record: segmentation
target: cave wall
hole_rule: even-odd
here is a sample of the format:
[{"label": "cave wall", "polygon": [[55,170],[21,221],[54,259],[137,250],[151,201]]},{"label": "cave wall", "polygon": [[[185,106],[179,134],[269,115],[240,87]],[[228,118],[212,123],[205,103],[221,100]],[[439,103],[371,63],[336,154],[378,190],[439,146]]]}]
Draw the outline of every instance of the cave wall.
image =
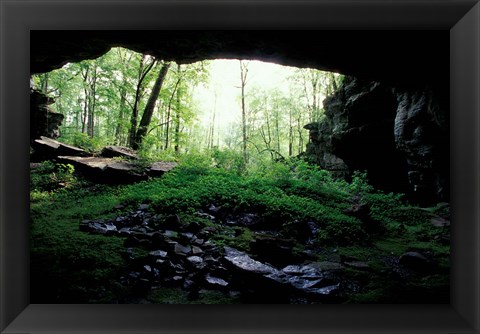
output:
[{"label": "cave wall", "polygon": [[61,113],[54,112],[49,106],[56,101],[39,91],[34,89],[33,82],[30,82],[30,142],[43,136],[51,138],[58,138],[60,135],[60,127],[63,121],[64,117]]},{"label": "cave wall", "polygon": [[405,193],[413,201],[420,204],[430,204],[434,202],[449,200],[449,119],[448,97],[438,95],[440,91],[436,91],[427,85],[422,88],[397,88],[381,83],[347,76],[339,90],[324,100],[325,118],[318,123],[309,124],[305,126],[310,132],[310,140],[306,152],[308,157],[324,168],[336,172],[342,171],[344,175],[350,175],[355,171],[367,171],[370,182],[377,187],[386,191]]}]

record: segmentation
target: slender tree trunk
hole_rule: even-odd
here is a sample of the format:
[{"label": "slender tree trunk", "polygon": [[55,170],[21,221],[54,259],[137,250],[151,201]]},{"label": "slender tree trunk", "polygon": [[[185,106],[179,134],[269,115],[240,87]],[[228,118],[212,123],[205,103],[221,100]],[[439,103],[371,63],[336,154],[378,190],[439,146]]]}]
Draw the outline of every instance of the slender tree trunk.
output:
[{"label": "slender tree trunk", "polygon": [[143,113],[142,118],[138,127],[132,147],[134,150],[139,148],[144,137],[148,130],[155,107],[156,102],[158,98],[159,94],[170,65],[170,63],[164,63],[155,82],[151,93]]},{"label": "slender tree trunk", "polygon": [[178,77],[175,86],[169,99],[167,110],[166,120],[165,121],[166,125],[165,138],[165,143],[164,150],[168,149],[170,142],[170,132],[171,112],[173,100],[175,96],[179,85],[181,81],[181,77],[179,72]]},{"label": "slender tree trunk", "polygon": [[[180,87],[177,87],[176,98],[176,115],[175,132],[175,136],[174,138],[175,142],[174,149],[177,154],[179,153],[180,141],[180,137],[181,107],[181,91]],[[177,63],[177,71],[180,75],[181,71],[181,65]]]},{"label": "slender tree trunk", "polygon": [[97,70],[96,65],[94,65],[93,75],[91,78],[89,93],[89,99],[88,118],[87,131],[87,135],[92,138],[94,137],[95,116],[95,112],[96,98],[95,99],[96,92]]},{"label": "slender tree trunk", "polygon": [[242,148],[244,163],[246,166],[248,162],[247,143],[247,122],[246,118],[247,118],[246,112],[245,101],[245,87],[247,82],[247,78],[248,68],[246,64],[241,61],[240,62],[241,87],[241,97],[242,119]]},{"label": "slender tree trunk", "polygon": [[293,116],[291,108],[289,108],[289,118],[288,137],[288,154],[290,158],[293,154]]},{"label": "slender tree trunk", "polygon": [[123,132],[122,130],[124,118],[124,110],[126,106],[126,94],[127,94],[126,90],[123,86],[120,91],[120,99],[119,110],[119,114],[115,131],[115,142],[118,146],[122,144],[122,137]]}]

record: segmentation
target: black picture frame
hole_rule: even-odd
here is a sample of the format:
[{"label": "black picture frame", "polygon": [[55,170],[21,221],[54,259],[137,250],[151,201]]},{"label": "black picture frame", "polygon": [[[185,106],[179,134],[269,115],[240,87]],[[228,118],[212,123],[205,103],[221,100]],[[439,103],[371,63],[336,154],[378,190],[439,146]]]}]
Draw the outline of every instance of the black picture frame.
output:
[{"label": "black picture frame", "polygon": [[[5,333],[267,333],[480,333],[479,259],[480,249],[479,245],[480,87],[480,3],[471,0],[391,1],[267,1],[135,1],[131,0],[105,1],[44,1],[0,0],[1,43],[0,142],[0,235],[1,241],[0,330]],[[29,200],[28,189],[29,167],[28,163],[29,113],[28,83],[29,73],[29,31],[37,29],[145,30],[166,29],[387,29],[400,30],[431,29],[450,30],[451,116],[451,174],[452,238],[451,305],[241,305],[228,307],[213,305],[37,305],[29,303]]]}]

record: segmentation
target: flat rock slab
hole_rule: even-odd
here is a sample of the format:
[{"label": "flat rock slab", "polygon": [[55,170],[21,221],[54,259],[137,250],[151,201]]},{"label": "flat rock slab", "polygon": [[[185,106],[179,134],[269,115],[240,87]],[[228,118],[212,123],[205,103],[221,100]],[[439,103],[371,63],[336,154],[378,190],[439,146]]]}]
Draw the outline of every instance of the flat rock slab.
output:
[{"label": "flat rock slab", "polygon": [[154,162],[150,167],[147,172],[149,175],[154,176],[160,176],[176,167],[178,163],[172,162]]},{"label": "flat rock slab", "polygon": [[118,184],[123,183],[132,183],[148,179],[149,176],[154,177],[161,176],[166,172],[174,168],[177,164],[173,163],[156,162],[156,166],[163,166],[162,173],[149,173],[150,167],[142,168],[135,164],[134,163],[116,158],[98,157],[59,156],[58,155],[58,160],[63,163],[73,164],[76,169],[87,177],[92,177],[101,182]]},{"label": "flat rock slab", "polygon": [[112,146],[107,146],[103,148],[101,152],[101,156],[109,158],[118,157],[122,157],[130,159],[138,159],[138,156],[135,150],[133,150],[127,147],[120,146],[116,146],[110,145]]},{"label": "flat rock slab", "polygon": [[78,156],[85,157],[93,155],[80,148],[70,145],[62,143],[53,139],[47,137],[41,136],[40,139],[33,140],[32,146],[36,152],[42,155],[52,157],[61,155],[66,156]]},{"label": "flat rock slab", "polygon": [[64,156],[57,157],[61,160],[78,166],[79,165],[90,168],[97,168],[101,170],[104,170],[108,168],[115,170],[133,171],[136,166],[131,163],[120,161],[112,158],[96,157],[86,157]]}]

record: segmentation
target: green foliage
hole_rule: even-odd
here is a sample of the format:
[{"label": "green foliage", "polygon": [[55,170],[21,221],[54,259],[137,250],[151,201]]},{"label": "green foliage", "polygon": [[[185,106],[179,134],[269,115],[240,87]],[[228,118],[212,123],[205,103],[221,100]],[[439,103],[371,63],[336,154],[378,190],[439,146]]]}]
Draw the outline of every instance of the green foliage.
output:
[{"label": "green foliage", "polygon": [[102,148],[106,144],[103,139],[96,137],[89,137],[86,133],[76,132],[69,137],[65,138],[60,137],[60,141],[66,142],[67,143],[81,148],[89,152],[95,152]]},{"label": "green foliage", "polygon": [[78,184],[78,181],[74,174],[74,167],[70,164],[55,164],[49,161],[46,161],[42,163],[30,173],[30,190],[36,192],[53,191],[62,188],[71,188]]}]

